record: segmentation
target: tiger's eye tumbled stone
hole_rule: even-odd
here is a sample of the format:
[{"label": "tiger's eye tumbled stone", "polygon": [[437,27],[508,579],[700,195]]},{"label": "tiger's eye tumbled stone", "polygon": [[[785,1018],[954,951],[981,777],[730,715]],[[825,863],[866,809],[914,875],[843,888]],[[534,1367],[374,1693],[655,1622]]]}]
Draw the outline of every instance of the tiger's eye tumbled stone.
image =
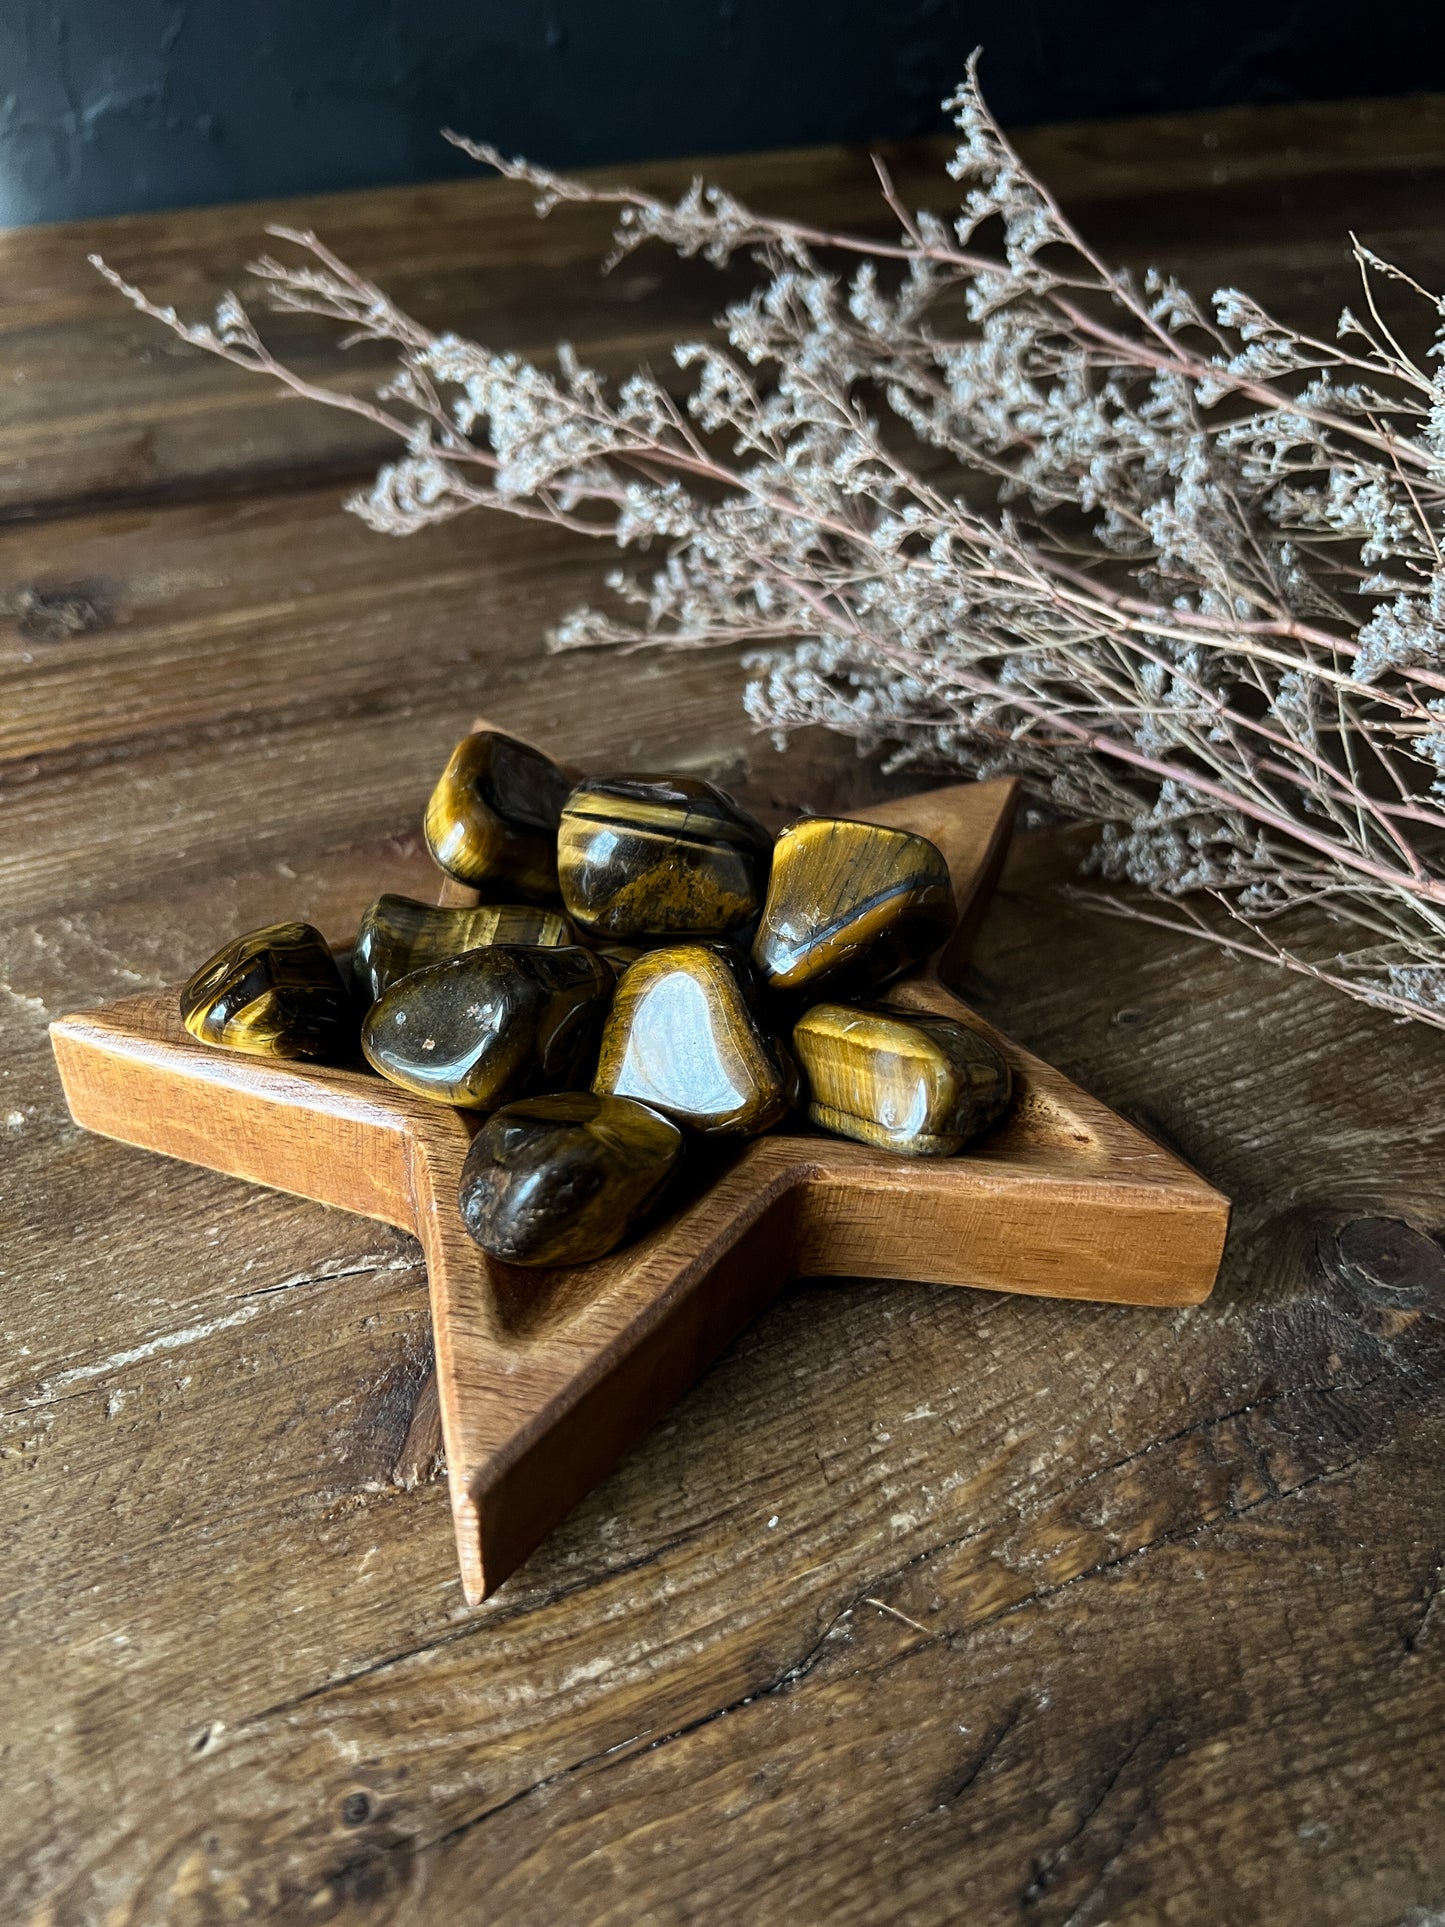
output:
[{"label": "tiger's eye tumbled stone", "polygon": [[557,894],[556,841],[560,813],[571,785],[566,773],[539,751],[499,733],[482,730],[465,738],[453,753],[427,805],[424,828],[429,850],[442,869],[459,881],[497,896],[510,893],[542,901]]},{"label": "tiger's eye tumbled stone", "polygon": [[991,1042],[962,1023],[924,1013],[905,1013],[822,1003],[811,1008],[793,1028],[793,1042],[810,1090],[809,1117],[828,1131],[910,1156],[949,1156],[996,1125],[1011,1101],[1012,1081],[1008,1065]]},{"label": "tiger's eye tumbled stone", "polygon": [[736,971],[718,947],[691,944],[666,946],[647,952],[622,975],[605,1027],[593,1089],[599,1093],[631,1097],[702,1133],[754,1135],[775,1125],[789,1109],[791,1078],[756,1019]]},{"label": "tiger's eye tumbled stone", "polygon": [[570,921],[562,912],[530,905],[486,904],[465,909],[429,906],[397,894],[383,894],[365,912],[355,941],[352,964],[354,983],[367,1004],[375,1001],[396,979],[428,965],[488,944],[531,945],[549,948],[567,946],[576,940]]},{"label": "tiger's eye tumbled stone", "polygon": [[767,896],[753,947],[753,961],[771,990],[786,992],[878,986],[930,954],[952,930],[957,915],[947,864],[937,846],[916,834],[849,820],[815,817],[793,824],[777,838]]},{"label": "tiger's eye tumbled stone", "polygon": [[372,1006],[361,1027],[362,1049],[375,1070],[415,1094],[459,1107],[489,1110],[544,1089],[584,1086],[593,1070],[598,1029],[615,981],[604,961],[581,947],[545,948],[493,945],[421,969],[397,980]]},{"label": "tiger's eye tumbled stone", "polygon": [[558,839],[559,882],[565,906],[583,929],[614,940],[720,935],[750,923],[757,915],[766,882],[772,840],[765,829],[710,782],[684,776],[593,778],[572,791],[563,810]]},{"label": "tiger's eye tumbled stone", "polygon": [[459,1196],[462,1217],[472,1239],[493,1258],[520,1265],[557,1266],[589,1263],[613,1249],[658,1197],[675,1167],[682,1145],[682,1133],[669,1120],[631,1099],[570,1091],[509,1104],[489,1118],[474,1140],[463,1168]]},{"label": "tiger's eye tumbled stone", "polygon": [[331,1062],[355,1049],[356,1021],[343,980],[322,935],[309,924],[287,920],[250,932],[228,943],[195,973],[180,992],[180,1014],[188,1032],[200,1041],[260,1056]]}]

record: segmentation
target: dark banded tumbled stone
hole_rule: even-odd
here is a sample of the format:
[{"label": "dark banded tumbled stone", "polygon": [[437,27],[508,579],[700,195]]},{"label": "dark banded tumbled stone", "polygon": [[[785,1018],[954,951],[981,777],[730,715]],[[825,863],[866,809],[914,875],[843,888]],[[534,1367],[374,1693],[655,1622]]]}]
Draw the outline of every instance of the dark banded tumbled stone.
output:
[{"label": "dark banded tumbled stone", "polygon": [[463,1167],[459,1195],[462,1218],[471,1237],[489,1256],[518,1265],[554,1266],[590,1263],[615,1248],[658,1198],[675,1168],[682,1145],[681,1131],[660,1114],[630,1099],[570,1091],[509,1104],[489,1118],[474,1140]]},{"label": "dark banded tumbled stone", "polygon": [[992,1043],[968,1026],[932,1014],[861,1008],[825,1003],[813,1007],[793,1026],[793,1045],[808,1084],[808,1117],[830,1132],[906,1155],[949,1156],[993,1128],[1007,1109],[1013,1092],[1010,1068]]},{"label": "dark banded tumbled stone", "polygon": [[361,998],[369,1006],[397,979],[423,967],[492,943],[554,948],[572,944],[576,937],[569,919],[560,911],[532,905],[485,904],[467,908],[430,906],[394,893],[381,895],[365,912],[355,941],[352,962],[353,981]]},{"label": "dark banded tumbled stone", "polygon": [[362,1049],[375,1070],[415,1094],[459,1107],[489,1110],[544,1090],[584,1087],[593,1072],[599,1027],[613,988],[613,973],[597,955],[580,947],[552,948],[492,945],[422,969],[397,980],[372,1006],[361,1027]]},{"label": "dark banded tumbled stone", "polygon": [[930,955],[952,931],[957,914],[946,860],[934,844],[915,834],[851,820],[817,817],[791,824],[776,841],[767,896],[752,950],[754,964],[770,989],[782,992],[855,991],[879,985]]},{"label": "dark banded tumbled stone", "polygon": [[327,1062],[344,1058],[355,1050],[356,1020],[347,991],[326,941],[312,925],[288,920],[257,929],[228,943],[193,974],[180,993],[180,1013],[186,1030],[199,1041],[264,1057]]},{"label": "dark banded tumbled stone", "polygon": [[592,778],[572,791],[563,810],[558,839],[559,881],[564,904],[583,930],[614,940],[720,935],[748,924],[757,916],[766,884],[772,839],[764,828],[712,783],[686,776]]},{"label": "dark banded tumbled stone", "polygon": [[464,739],[452,754],[428,804],[424,823],[427,845],[440,867],[454,878],[494,898],[518,895],[529,900],[545,900],[556,895],[556,837],[561,810],[571,786],[567,774],[541,752],[497,732],[480,730]]},{"label": "dark banded tumbled stone", "polygon": [[593,1088],[599,1093],[631,1097],[704,1134],[752,1135],[769,1129],[786,1114],[794,1093],[794,1074],[759,1021],[737,971],[719,946],[680,943],[645,952],[622,976],[605,1026]]}]

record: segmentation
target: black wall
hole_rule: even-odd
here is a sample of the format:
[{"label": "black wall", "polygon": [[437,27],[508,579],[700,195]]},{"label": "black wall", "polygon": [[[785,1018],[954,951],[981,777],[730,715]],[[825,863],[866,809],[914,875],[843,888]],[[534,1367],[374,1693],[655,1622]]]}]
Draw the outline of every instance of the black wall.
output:
[{"label": "black wall", "polygon": [[914,0],[0,0],[0,225],[432,177],[469,167],[437,138],[443,123],[555,165],[917,133],[941,125],[937,107],[974,44],[984,44],[986,90],[1000,116],[1013,124],[1233,103],[1445,88],[1445,0],[1402,0],[1374,9],[1322,0]]}]

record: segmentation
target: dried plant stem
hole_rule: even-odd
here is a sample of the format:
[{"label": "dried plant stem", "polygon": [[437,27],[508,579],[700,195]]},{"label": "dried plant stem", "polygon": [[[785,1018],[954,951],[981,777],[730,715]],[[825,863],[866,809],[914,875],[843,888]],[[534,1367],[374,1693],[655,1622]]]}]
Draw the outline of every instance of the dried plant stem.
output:
[{"label": "dried plant stem", "polygon": [[[819,721],[913,761],[1020,774],[1042,802],[1100,825],[1093,867],[1176,908],[1113,893],[1110,907],[1300,971],[1394,1013],[1445,1027],[1445,416],[1440,301],[1355,241],[1366,318],[1344,313],[1335,343],[1288,328],[1234,289],[1217,292],[1208,311],[1165,276],[1134,279],[1107,266],[1023,165],[982,102],[972,68],[955,102],[962,206],[951,220],[905,209],[885,168],[875,165],[899,235],[887,242],[766,218],[698,181],[679,202],[571,181],[452,135],[458,147],[540,197],[617,209],[615,259],[652,240],[721,263],[743,249],[759,263],[758,287],[721,316],[719,336],[674,350],[691,383],[681,399],[644,370],[613,391],[563,348],[553,370],[420,326],[307,232],[273,230],[301,259],[254,264],[275,306],[334,319],[352,340],[391,343],[398,368],[373,401],[303,380],[270,353],[241,303],[227,295],[212,325],[186,323],[97,265],[136,305],[198,346],[281,383],[297,397],[351,410],[396,436],[403,452],[351,506],[379,530],[399,535],[479,506],[542,519],[664,557],[648,579],[610,578],[626,616],[581,610],[558,629],[555,647],[759,645],[749,713],[777,733]],[[1425,304],[1438,343],[1433,367],[1409,354],[1381,296],[1388,285]]]}]

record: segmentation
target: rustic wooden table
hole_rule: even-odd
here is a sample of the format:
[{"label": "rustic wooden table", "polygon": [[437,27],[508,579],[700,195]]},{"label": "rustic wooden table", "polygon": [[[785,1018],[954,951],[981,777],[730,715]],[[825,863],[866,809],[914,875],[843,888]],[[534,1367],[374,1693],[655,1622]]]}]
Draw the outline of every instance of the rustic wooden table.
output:
[{"label": "rustic wooden table", "polygon": [[[883,783],[842,744],[811,740],[782,760],[747,733],[731,659],[543,657],[545,625],[596,585],[599,556],[576,538],[480,517],[390,543],[338,510],[379,451],[366,425],[290,403],[154,331],[91,276],[88,249],[193,312],[236,278],[265,218],[312,225],[424,315],[527,349],[562,335],[619,370],[707,317],[724,293],[712,269],[647,255],[598,280],[599,223],[575,210],[538,227],[523,195],[482,182],[0,235],[0,651],[3,1335],[0,1914],[6,1922],[676,1922],[1411,1923],[1445,1918],[1445,1501],[1445,1258],[1432,1232],[1444,1219],[1445,1043],[1289,978],[1066,907],[1052,891],[1079,847],[1065,835],[1022,838],[964,989],[991,1018],[1173,1143],[1237,1200],[1235,1236],[1215,1298],[1178,1315],[839,1281],[795,1288],[490,1603],[462,1605],[442,1484],[395,1481],[429,1349],[423,1267],[404,1236],[85,1136],[68,1122],[45,1039],[48,1017],[180,976],[224,934],[294,912],[341,936],[376,890],[425,888],[416,824],[433,772],[478,708],[582,763],[704,769],[768,810],[866,801]],[[1445,102],[1420,100],[1051,130],[1026,145],[1103,247],[1319,320],[1349,292],[1348,228],[1435,286],[1445,285]],[[773,208],[862,222],[873,202],[865,157],[834,151],[722,162],[718,175]],[[937,195],[937,149],[894,156],[909,199]],[[278,331],[317,374],[338,364],[309,322]],[[632,170],[675,188],[683,165]]]}]

